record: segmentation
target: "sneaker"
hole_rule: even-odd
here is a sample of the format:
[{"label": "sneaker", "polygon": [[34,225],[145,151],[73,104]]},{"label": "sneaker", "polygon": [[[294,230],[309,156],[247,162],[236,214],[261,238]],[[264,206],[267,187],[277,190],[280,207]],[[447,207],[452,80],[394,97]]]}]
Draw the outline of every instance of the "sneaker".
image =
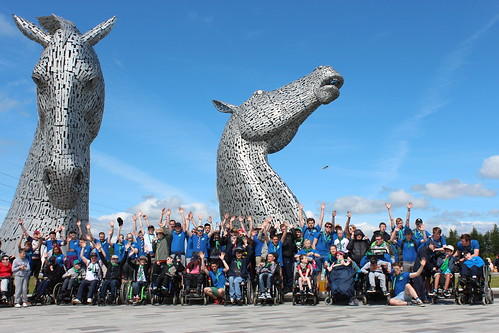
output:
[{"label": "sneaker", "polygon": [[418,298],[416,299],[414,299],[412,300],[413,304],[423,307],[426,305],[420,300],[422,299]]},{"label": "sneaker", "polygon": [[230,298],[230,302],[231,304],[235,304],[235,299],[234,298]]},{"label": "sneaker", "polygon": [[267,292],[265,296],[266,296],[266,299],[272,299],[272,296],[270,292]]},{"label": "sneaker", "polygon": [[92,304],[92,300],[93,302],[92,298],[87,298],[87,302],[88,304]]},{"label": "sneaker", "polygon": [[21,308],[21,305],[17,303],[16,303],[14,307],[17,308]]},{"label": "sneaker", "polygon": [[439,295],[443,294],[443,289],[439,288],[437,292]]},{"label": "sneaker", "polygon": [[22,303],[22,307],[28,307],[28,304],[26,303]]},{"label": "sneaker", "polygon": [[72,300],[72,304],[74,305],[81,304],[81,301],[78,299],[76,298]]},{"label": "sneaker", "polygon": [[428,292],[429,297],[430,296],[434,296],[437,292],[437,289],[433,289],[432,291]]},{"label": "sneaker", "polygon": [[265,299],[266,298],[266,294],[264,293],[260,293],[258,297],[258,299]]},{"label": "sneaker", "polygon": [[444,296],[447,298],[451,296],[451,292],[449,290],[445,290],[444,292]]},{"label": "sneaker", "polygon": [[390,292],[386,290],[384,291],[383,292],[384,296],[389,296],[390,294]]},{"label": "sneaker", "polygon": [[243,304],[242,300],[240,298],[239,300],[238,298],[237,303],[238,306],[242,306]]},{"label": "sneaker", "polygon": [[367,293],[375,293],[375,288],[370,287],[367,291]]},{"label": "sneaker", "polygon": [[7,300],[7,296],[3,295],[2,297],[2,301],[6,301]]}]

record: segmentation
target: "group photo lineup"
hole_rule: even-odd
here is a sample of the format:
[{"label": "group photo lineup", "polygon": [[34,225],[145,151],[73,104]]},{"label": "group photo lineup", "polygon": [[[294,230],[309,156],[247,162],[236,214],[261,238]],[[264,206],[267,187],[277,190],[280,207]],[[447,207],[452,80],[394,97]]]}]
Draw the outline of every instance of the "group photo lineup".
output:
[{"label": "group photo lineup", "polygon": [[58,0],[51,2],[0,3],[0,313],[5,331],[26,332],[37,328],[54,332],[294,332],[298,330],[371,332],[376,321],[385,332],[483,332],[499,325],[495,298],[499,293],[499,139],[497,133],[499,98],[499,3],[458,1],[357,1],[271,1],[235,2],[231,1],[70,3]]}]

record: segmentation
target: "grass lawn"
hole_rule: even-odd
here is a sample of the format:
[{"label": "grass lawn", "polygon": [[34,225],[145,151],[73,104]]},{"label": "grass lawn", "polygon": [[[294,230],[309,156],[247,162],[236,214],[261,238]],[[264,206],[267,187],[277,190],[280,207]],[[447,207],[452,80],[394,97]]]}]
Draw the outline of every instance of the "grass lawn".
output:
[{"label": "grass lawn", "polygon": [[495,275],[495,277],[493,274],[491,282],[491,287],[494,288],[499,288],[499,275]]}]

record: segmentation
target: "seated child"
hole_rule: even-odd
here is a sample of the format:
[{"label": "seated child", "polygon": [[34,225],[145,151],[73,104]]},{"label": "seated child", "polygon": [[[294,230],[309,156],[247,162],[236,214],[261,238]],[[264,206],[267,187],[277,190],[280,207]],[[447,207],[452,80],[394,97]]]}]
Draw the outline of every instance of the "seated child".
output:
[{"label": "seated child", "polygon": [[155,289],[159,288],[159,289],[171,291],[173,280],[177,272],[177,269],[175,265],[174,266],[174,261],[172,256],[171,256],[166,259],[166,264],[163,265],[161,271],[156,280],[155,286],[152,288]]},{"label": "seated child", "polygon": [[391,270],[391,265],[388,261],[379,260],[374,257],[372,257],[369,262],[364,265],[361,269],[361,273],[368,274],[369,281],[369,285],[368,293],[374,293],[376,284],[375,279],[378,278],[382,291],[385,296],[389,295],[386,285],[386,278],[383,269],[388,272],[392,271]]},{"label": "seated child", "polygon": [[483,277],[482,270],[485,263],[482,258],[478,256],[473,256],[470,252],[464,253],[464,261],[461,270],[460,275],[464,278],[470,278],[470,277],[474,279]]},{"label": "seated child", "polygon": [[244,249],[239,247],[234,250],[235,258],[230,262],[230,266],[222,257],[221,259],[223,264],[227,272],[229,282],[229,286],[230,302],[234,304],[242,305],[242,294],[241,283],[249,277],[247,261],[243,256]]},{"label": "seated child", "polygon": [[12,264],[10,261],[9,256],[5,255],[2,255],[1,259],[0,268],[0,290],[1,300],[4,301],[7,299],[9,284],[9,282],[12,277]]},{"label": "seated child", "polygon": [[312,294],[311,278],[313,270],[313,266],[309,263],[309,258],[305,255],[303,254],[299,256],[299,264],[297,265],[298,277],[298,282],[300,291],[302,294],[306,292],[305,291],[304,284],[306,284],[308,288],[308,294]]},{"label": "seated child", "polygon": [[431,296],[435,295],[438,291],[438,288],[440,284],[440,279],[441,275],[445,275],[444,292],[443,290],[444,296],[448,297],[451,295],[448,289],[453,275],[454,268],[455,262],[455,258],[453,255],[454,251],[454,247],[451,245],[444,245],[443,248],[445,252],[445,256],[441,256],[437,258],[436,266],[438,266],[434,268],[434,287],[433,291],[428,294]]},{"label": "seated child", "polygon": [[259,299],[271,299],[271,295],[270,290],[273,276],[277,268],[276,259],[276,255],[273,253],[269,253],[266,258],[266,262],[261,262],[256,268],[256,272],[259,277]]},{"label": "seated child", "polygon": [[63,274],[62,278],[64,279],[60,294],[61,300],[69,296],[72,288],[79,284],[79,283],[84,277],[84,271],[81,266],[81,262],[76,258],[73,262],[73,266]]},{"label": "seated child", "polygon": [[[132,298],[131,302],[135,304],[140,301],[140,294],[142,287],[147,285],[149,278],[149,267],[150,267],[148,259],[146,256],[143,255],[139,257],[138,264],[130,256],[128,259],[128,264],[130,268],[134,271],[134,279],[132,282]],[[156,263],[160,264],[160,260]]]},{"label": "seated child", "polygon": [[185,273],[184,274],[184,283],[185,289],[187,294],[189,294],[192,288],[196,288],[198,295],[201,295],[201,290],[203,279],[202,268],[204,265],[204,252],[198,252],[198,256],[194,254],[190,262],[187,264]]}]

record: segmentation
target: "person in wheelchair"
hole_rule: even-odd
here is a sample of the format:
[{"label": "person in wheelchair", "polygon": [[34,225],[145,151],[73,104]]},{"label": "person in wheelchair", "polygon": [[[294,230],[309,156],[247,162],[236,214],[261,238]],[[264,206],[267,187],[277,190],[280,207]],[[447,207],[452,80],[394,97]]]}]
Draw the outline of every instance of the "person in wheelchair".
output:
[{"label": "person in wheelchair", "polygon": [[[132,243],[128,242],[125,246],[125,252],[123,256],[120,261],[118,255],[112,255],[110,262],[106,257],[106,253],[100,242],[96,242],[95,245],[96,249],[100,252],[103,265],[107,268],[100,290],[98,304],[105,304],[107,291],[109,290],[111,295],[111,299],[114,304],[117,296],[117,291],[119,290],[123,273],[123,267],[126,262],[128,257],[128,253]],[[138,249],[134,249],[134,252],[138,252]]]},{"label": "person in wheelchair", "polygon": [[40,280],[37,285],[35,303],[43,303],[41,297],[45,296],[47,293],[51,293],[52,290],[57,283],[62,282],[62,277],[65,272],[63,264],[59,264],[57,259],[55,256],[51,256],[48,260],[45,261],[42,271],[45,278]]},{"label": "person in wheelchair", "polygon": [[369,283],[369,289],[366,291],[369,293],[376,293],[376,279],[378,279],[380,283],[380,287],[384,296],[388,296],[389,292],[387,288],[386,279],[386,273],[391,271],[391,266],[390,262],[378,259],[375,257],[371,257],[369,262],[364,265],[361,269],[361,272],[368,275]]},{"label": "person in wheelchair", "polygon": [[137,263],[129,257],[128,262],[129,267],[134,271],[134,279],[132,282],[132,296],[131,303],[136,304],[140,301],[142,288],[146,286],[149,280],[150,264],[148,258],[145,256],[140,256]]},{"label": "person in wheelchair", "polygon": [[[299,262],[297,266],[298,278],[298,282],[300,293],[304,295],[306,291],[309,295],[313,294],[312,289],[312,285],[311,278],[312,280],[313,270],[314,270],[312,265],[309,261],[309,257],[303,254],[299,256]],[[305,283],[308,288],[309,289],[305,290]]]},{"label": "person in wheelchair", "polygon": [[7,300],[8,296],[11,291],[9,289],[10,282],[12,278],[12,264],[8,255],[4,254],[1,256],[0,271],[0,297],[2,302],[8,301]]},{"label": "person in wheelchair", "polygon": [[234,304],[242,305],[242,300],[241,283],[249,278],[249,273],[247,267],[247,259],[244,259],[243,256],[244,248],[239,247],[234,250],[235,252],[235,256],[231,262],[229,267],[225,259],[221,259],[227,272],[229,282],[229,286],[230,302]]},{"label": "person in wheelchair", "polygon": [[[442,294],[446,297],[450,297],[451,293],[450,294],[449,288],[453,274],[455,265],[454,248],[452,245],[444,245],[443,248],[445,252],[445,256],[439,256],[436,261],[436,267],[433,268],[434,274],[434,290],[429,292],[429,296],[433,296],[437,294]],[[440,285],[441,275],[445,275],[444,290],[439,290]]]},{"label": "person in wheelchair", "polygon": [[60,292],[59,296],[60,300],[64,299],[71,296],[71,291],[77,286],[79,286],[80,282],[84,277],[85,272],[82,268],[81,262],[77,258],[73,262],[73,266],[63,274],[62,278],[64,279]]},{"label": "person in wheelchair", "polygon": [[464,261],[462,265],[460,274],[462,278],[467,280],[472,279],[479,279],[477,280],[483,279],[483,267],[485,264],[484,260],[478,256],[473,256],[473,254],[467,251],[464,255]]},{"label": "person in wheelchair", "polygon": [[266,262],[261,262],[256,268],[256,272],[258,275],[259,290],[259,294],[258,298],[262,300],[265,299],[271,299],[272,297],[270,290],[272,286],[272,279],[277,269],[276,257],[276,253],[269,253],[266,258]]},{"label": "person in wheelchair", "polygon": [[185,272],[183,276],[184,288],[187,295],[191,293],[191,290],[195,290],[195,294],[202,295],[202,289],[204,276],[203,274],[202,267],[204,267],[204,259],[205,255],[203,251],[193,254],[190,262],[186,266]]},{"label": "person in wheelchair", "polygon": [[174,262],[173,256],[171,256],[166,259],[166,264],[162,267],[161,271],[157,277],[155,282],[153,286],[153,292],[158,290],[163,291],[170,293],[173,288],[174,279],[175,279],[178,272]]},{"label": "person in wheelchair", "polygon": [[80,283],[77,294],[76,298],[71,302],[74,304],[81,304],[83,299],[85,292],[87,296],[87,304],[92,304],[94,295],[96,294],[99,284],[102,279],[102,267],[99,261],[98,254],[94,252],[90,252],[90,259],[87,259],[84,255],[84,247],[81,250],[80,256],[83,262],[86,266],[85,279]]},{"label": "person in wheelchair", "polygon": [[[214,300],[214,304],[220,304],[223,300],[225,296],[225,285],[226,281],[225,274],[227,271],[227,269],[221,268],[218,261],[212,261],[210,265],[210,271],[204,265],[203,269],[206,275],[210,277],[211,281],[211,287],[204,287],[204,293],[206,294]],[[219,260],[224,260],[225,255],[222,251],[219,256]]]}]

